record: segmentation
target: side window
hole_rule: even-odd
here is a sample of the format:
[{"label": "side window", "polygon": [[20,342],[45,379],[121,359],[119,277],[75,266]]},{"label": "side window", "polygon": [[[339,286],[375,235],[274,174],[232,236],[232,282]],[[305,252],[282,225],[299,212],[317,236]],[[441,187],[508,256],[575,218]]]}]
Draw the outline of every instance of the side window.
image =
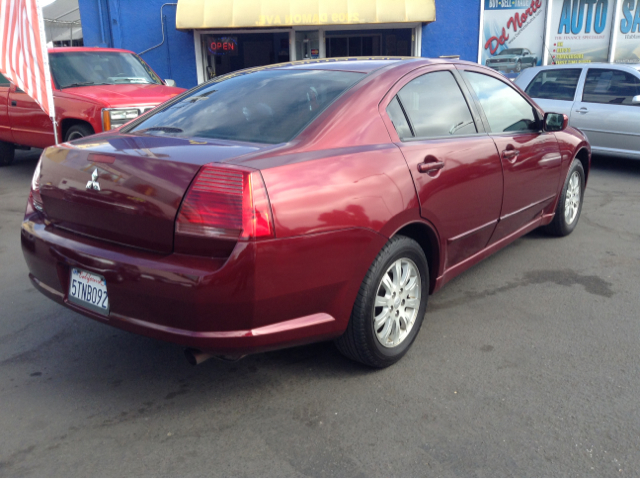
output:
[{"label": "side window", "polygon": [[558,100],[573,101],[579,78],[582,70],[580,69],[552,69],[550,70],[544,70],[537,74],[533,81],[527,87],[525,91],[530,97],[535,98]]},{"label": "side window", "polygon": [[405,115],[400,105],[396,96],[389,104],[386,110],[401,140],[402,139],[409,138],[413,136],[412,132],[408,123]]},{"label": "side window", "polygon": [[620,104],[631,105],[633,96],[640,95],[640,80],[634,76],[626,72],[618,70],[602,69],[589,69],[586,78],[583,96],[583,101],[593,103]]},{"label": "side window", "polygon": [[488,120],[491,131],[495,133],[523,131],[539,131],[540,125],[532,105],[527,101],[512,87],[490,76],[474,72],[464,71],[463,75],[471,85],[477,96]]},{"label": "side window", "polygon": [[10,84],[9,80],[1,74],[0,75],[0,86],[9,86]]},{"label": "side window", "polygon": [[411,81],[401,89],[398,95],[399,100],[410,121],[415,136],[419,138],[427,137],[456,136],[473,134],[477,132],[476,127],[465,99],[452,73],[447,71],[442,71],[425,74]]}]

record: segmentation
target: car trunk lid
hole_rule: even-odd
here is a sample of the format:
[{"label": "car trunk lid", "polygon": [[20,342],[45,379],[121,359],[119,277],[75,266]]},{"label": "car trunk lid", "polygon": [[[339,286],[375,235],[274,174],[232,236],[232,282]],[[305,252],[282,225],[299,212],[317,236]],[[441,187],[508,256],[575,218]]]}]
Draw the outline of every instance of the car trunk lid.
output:
[{"label": "car trunk lid", "polygon": [[101,135],[49,148],[43,152],[40,181],[44,215],[53,225],[81,234],[121,244],[167,254],[173,251],[175,219],[183,197],[193,179],[203,164],[220,162],[259,151],[268,146],[234,142],[189,140],[180,138],[123,135],[117,136]]}]

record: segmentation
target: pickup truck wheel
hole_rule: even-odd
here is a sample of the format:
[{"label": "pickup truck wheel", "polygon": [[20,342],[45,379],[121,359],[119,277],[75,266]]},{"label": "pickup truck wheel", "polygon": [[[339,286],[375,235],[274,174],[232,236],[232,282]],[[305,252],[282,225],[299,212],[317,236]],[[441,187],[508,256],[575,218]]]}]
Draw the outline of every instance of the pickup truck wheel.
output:
[{"label": "pickup truck wheel", "polygon": [[15,154],[15,146],[11,143],[4,142],[0,142],[0,166],[8,166],[13,162]]},{"label": "pickup truck wheel", "polygon": [[72,141],[88,136],[92,135],[95,133],[92,127],[88,125],[82,124],[78,124],[71,127],[67,132],[65,137],[65,141]]}]

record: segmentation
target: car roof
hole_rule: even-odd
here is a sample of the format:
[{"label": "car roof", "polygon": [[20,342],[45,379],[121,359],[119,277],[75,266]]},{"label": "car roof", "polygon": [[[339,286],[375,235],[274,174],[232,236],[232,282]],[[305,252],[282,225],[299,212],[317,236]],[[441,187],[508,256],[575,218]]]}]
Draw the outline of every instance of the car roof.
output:
[{"label": "car roof", "polygon": [[429,58],[419,57],[341,57],[337,58],[313,59],[270,65],[264,68],[307,70],[311,69],[320,70],[335,70],[368,73],[393,64],[410,63],[416,63],[416,65],[443,64],[457,63],[461,64],[478,65],[469,62],[452,59]]},{"label": "car roof", "polygon": [[48,53],[51,54],[73,52],[110,52],[131,53],[135,53],[129,50],[112,48],[92,47],[55,47],[53,48],[48,48]]}]

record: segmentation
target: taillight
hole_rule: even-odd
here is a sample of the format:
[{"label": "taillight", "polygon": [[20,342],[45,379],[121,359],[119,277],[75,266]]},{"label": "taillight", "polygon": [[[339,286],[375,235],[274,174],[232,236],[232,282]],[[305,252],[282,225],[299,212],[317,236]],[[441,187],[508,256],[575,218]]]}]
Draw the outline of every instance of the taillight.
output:
[{"label": "taillight", "polygon": [[41,170],[42,158],[38,162],[33,175],[31,185],[30,200],[34,208],[38,211],[43,212],[43,203],[40,191],[40,182]]},{"label": "taillight", "polygon": [[202,241],[197,247],[193,240],[202,239],[231,241],[270,238],[275,237],[270,205],[265,185],[260,172],[256,170],[234,166],[204,165],[186,194],[179,211],[176,222],[176,252],[203,252]]}]

